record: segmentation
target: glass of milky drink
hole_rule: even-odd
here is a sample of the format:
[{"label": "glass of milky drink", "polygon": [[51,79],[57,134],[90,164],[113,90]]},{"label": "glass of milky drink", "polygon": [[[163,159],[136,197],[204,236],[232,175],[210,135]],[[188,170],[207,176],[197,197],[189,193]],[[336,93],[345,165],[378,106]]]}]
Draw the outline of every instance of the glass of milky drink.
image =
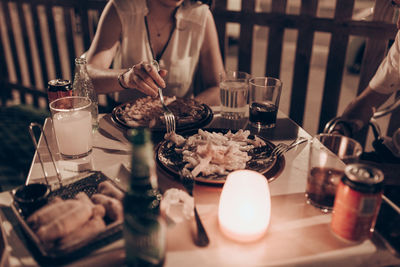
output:
[{"label": "glass of milky drink", "polygon": [[324,212],[328,212],[332,210],[334,202],[337,186],[344,173],[344,170],[347,164],[357,162],[363,150],[359,142],[351,138],[342,135],[334,134],[319,134],[314,136],[310,144],[308,176],[306,190],[306,195],[307,203],[312,205],[320,209]]},{"label": "glass of milky drink", "polygon": [[229,70],[224,73],[224,75],[220,74],[220,89],[221,111],[221,117],[228,119],[240,119],[245,117],[248,107],[248,90],[249,92],[248,82],[250,77],[249,73],[237,71],[231,71]]},{"label": "glass of milky drink", "polygon": [[74,96],[62,97],[50,103],[50,108],[53,124],[54,131],[59,151],[63,158],[74,159],[84,157],[91,153],[93,144],[93,136],[91,120],[92,120],[91,109],[91,101],[88,97]]}]

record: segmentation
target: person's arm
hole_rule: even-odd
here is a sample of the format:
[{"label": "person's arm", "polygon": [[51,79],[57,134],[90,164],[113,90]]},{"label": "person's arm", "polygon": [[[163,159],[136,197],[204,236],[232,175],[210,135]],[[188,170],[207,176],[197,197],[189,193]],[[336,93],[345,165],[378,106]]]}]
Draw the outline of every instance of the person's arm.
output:
[{"label": "person's arm", "polygon": [[122,28],[121,23],[115,8],[111,1],[109,1],[101,15],[96,33],[89,49],[86,54],[86,58],[88,63],[88,70],[93,82],[94,86],[96,89],[97,93],[107,93],[122,90],[124,89],[118,84],[118,75],[124,70],[117,70],[109,69],[116,53],[117,48],[119,44]]},{"label": "person's arm", "polygon": [[204,40],[201,49],[199,62],[203,80],[206,88],[203,92],[199,93],[196,97],[197,100],[203,103],[210,105],[220,105],[219,86],[219,74],[224,72],[224,68],[220,52],[217,32],[214,20],[211,12],[208,12],[207,17]]},{"label": "person's arm", "polygon": [[374,91],[369,85],[365,90],[350,103],[346,108],[341,117],[346,121],[350,123],[353,132],[358,131],[364,127],[367,126],[375,111],[389,98],[391,94],[384,94]]},{"label": "person's arm", "polygon": [[347,106],[341,117],[347,123],[343,124],[338,124],[335,128],[336,132],[345,134],[347,132],[345,128],[353,133],[358,131],[367,126],[373,114],[390,96],[400,85],[399,69],[400,49],[400,35],[398,31],[395,40],[387,55],[381,63],[377,71],[371,80],[368,87]]},{"label": "person's arm", "polygon": [[141,62],[133,66],[129,69],[110,69],[111,64],[116,54],[117,49],[120,43],[122,31],[122,25],[116,9],[111,0],[109,1],[106,6],[100,18],[97,31],[90,47],[86,55],[88,63],[88,70],[97,93],[107,93],[119,91],[127,89],[136,89],[148,95],[155,96],[158,94],[157,86],[165,87],[165,83],[162,77],[166,77],[167,71],[163,70],[158,73],[153,65]]}]

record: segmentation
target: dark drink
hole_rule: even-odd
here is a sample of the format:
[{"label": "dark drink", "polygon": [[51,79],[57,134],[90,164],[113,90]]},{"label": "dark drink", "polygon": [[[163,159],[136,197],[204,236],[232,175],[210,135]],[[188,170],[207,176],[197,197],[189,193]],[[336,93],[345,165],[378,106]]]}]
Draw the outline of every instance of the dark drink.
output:
[{"label": "dark drink", "polygon": [[71,81],[68,80],[56,79],[48,82],[48,89],[47,87],[48,99],[49,103],[59,98],[64,97],[72,96],[72,94],[73,94]]},{"label": "dark drink", "polygon": [[326,168],[315,167],[310,170],[308,176],[306,192],[307,202],[312,205],[322,209],[325,212],[329,211],[333,208],[334,202],[337,186],[340,180],[343,175],[343,171],[337,170],[338,169]]},{"label": "dark drink", "polygon": [[266,103],[257,103],[255,102],[250,105],[249,120],[250,122],[253,126],[261,128],[270,128],[275,127],[278,108],[274,104],[270,103],[264,104]]}]

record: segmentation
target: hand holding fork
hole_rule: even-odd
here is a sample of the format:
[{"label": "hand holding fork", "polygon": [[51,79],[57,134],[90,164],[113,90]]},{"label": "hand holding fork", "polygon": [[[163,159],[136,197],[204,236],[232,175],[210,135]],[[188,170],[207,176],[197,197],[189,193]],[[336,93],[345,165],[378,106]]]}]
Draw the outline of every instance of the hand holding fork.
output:
[{"label": "hand holding fork", "polygon": [[[165,104],[162,90],[159,86],[158,88],[158,92],[159,92],[160,99],[163,109],[166,127],[167,133],[175,132],[176,128],[176,122],[174,114],[171,111]],[[160,69],[158,62],[155,60],[154,59],[151,63],[152,65],[156,67],[157,71],[161,70]]]}]

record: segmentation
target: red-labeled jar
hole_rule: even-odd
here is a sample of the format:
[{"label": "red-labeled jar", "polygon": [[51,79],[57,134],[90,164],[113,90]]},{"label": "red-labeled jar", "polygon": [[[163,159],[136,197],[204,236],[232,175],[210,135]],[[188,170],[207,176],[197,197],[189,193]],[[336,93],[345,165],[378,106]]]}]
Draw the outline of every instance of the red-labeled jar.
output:
[{"label": "red-labeled jar", "polygon": [[68,96],[72,96],[73,91],[72,90],[72,84],[70,80],[56,79],[48,81],[48,85],[47,90],[49,103],[59,98]]},{"label": "red-labeled jar", "polygon": [[339,237],[348,241],[355,242],[360,242],[370,238],[374,230],[376,220],[380,207],[383,188],[383,174],[379,169],[363,164],[350,164],[346,166],[344,174],[337,188],[332,215],[331,228],[334,233]]}]

